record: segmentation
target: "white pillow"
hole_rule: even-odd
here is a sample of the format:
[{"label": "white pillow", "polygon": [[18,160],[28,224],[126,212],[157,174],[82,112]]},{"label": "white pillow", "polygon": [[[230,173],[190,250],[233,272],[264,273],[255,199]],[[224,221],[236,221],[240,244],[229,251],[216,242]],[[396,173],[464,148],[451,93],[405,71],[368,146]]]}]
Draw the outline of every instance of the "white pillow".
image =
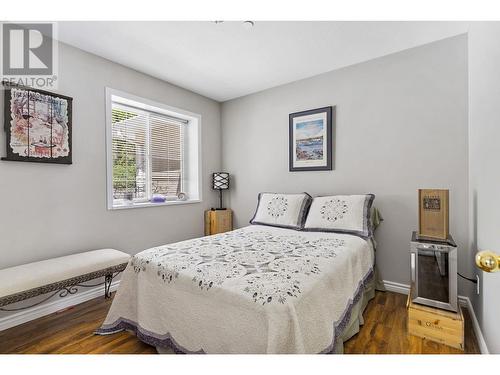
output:
[{"label": "white pillow", "polygon": [[308,209],[311,203],[311,197],[308,193],[292,194],[260,193],[258,199],[258,205],[254,216],[250,222],[252,224],[256,224],[295,229],[302,229],[304,224]]},{"label": "white pillow", "polygon": [[353,234],[364,237],[368,237],[373,235],[370,220],[371,207],[375,196],[372,194],[364,195],[341,195],[321,197],[314,197],[305,223],[304,230],[309,231],[336,232]]}]

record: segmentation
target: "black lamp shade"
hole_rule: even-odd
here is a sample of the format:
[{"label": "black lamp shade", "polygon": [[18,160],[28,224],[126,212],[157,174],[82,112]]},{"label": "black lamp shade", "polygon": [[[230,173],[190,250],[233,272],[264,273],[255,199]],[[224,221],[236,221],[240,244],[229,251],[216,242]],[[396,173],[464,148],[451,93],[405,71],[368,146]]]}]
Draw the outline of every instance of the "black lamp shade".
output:
[{"label": "black lamp shade", "polygon": [[223,172],[217,172],[213,173],[213,189],[216,190],[225,190],[229,189],[229,173]]}]

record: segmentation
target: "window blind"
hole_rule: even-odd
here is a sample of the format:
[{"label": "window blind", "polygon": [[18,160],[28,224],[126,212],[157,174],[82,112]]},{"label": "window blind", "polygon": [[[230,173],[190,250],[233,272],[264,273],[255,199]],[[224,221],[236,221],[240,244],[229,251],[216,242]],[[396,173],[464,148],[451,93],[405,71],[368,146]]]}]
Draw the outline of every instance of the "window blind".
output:
[{"label": "window blind", "polygon": [[112,139],[113,181],[113,199],[122,199],[149,200],[153,194],[161,194],[167,196],[176,196],[182,190],[183,166],[184,126],[188,121],[112,101]]}]

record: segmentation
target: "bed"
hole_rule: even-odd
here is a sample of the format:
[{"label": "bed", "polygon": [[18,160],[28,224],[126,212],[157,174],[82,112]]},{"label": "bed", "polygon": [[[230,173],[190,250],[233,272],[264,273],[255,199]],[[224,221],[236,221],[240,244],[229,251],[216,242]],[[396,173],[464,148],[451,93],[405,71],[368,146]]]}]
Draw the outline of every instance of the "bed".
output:
[{"label": "bed", "polygon": [[349,234],[300,231],[261,225],[251,225],[234,231],[157,247],[143,251],[132,257],[123,275],[120,285],[105,321],[96,333],[104,335],[126,330],[134,332],[141,341],[157,347],[160,353],[169,347],[178,353],[343,353],[343,342],[357,333],[363,321],[362,313],[367,303],[374,295],[374,243],[371,239]]}]

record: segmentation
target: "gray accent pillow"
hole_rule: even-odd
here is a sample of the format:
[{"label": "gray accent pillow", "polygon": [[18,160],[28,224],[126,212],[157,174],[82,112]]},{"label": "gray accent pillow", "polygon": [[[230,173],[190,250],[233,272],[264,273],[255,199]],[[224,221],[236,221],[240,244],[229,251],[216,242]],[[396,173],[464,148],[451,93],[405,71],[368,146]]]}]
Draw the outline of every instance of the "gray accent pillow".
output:
[{"label": "gray accent pillow", "polygon": [[334,232],[352,234],[367,238],[373,235],[373,229],[371,223],[371,208],[375,195],[370,194],[364,195],[341,195],[321,197],[315,197],[312,201],[304,227],[305,231]]},{"label": "gray accent pillow", "polygon": [[258,197],[258,204],[254,216],[250,221],[251,224],[255,224],[272,226],[299,230],[303,228],[306,216],[312,199],[310,195],[306,193],[292,194],[266,193],[260,193]]}]

